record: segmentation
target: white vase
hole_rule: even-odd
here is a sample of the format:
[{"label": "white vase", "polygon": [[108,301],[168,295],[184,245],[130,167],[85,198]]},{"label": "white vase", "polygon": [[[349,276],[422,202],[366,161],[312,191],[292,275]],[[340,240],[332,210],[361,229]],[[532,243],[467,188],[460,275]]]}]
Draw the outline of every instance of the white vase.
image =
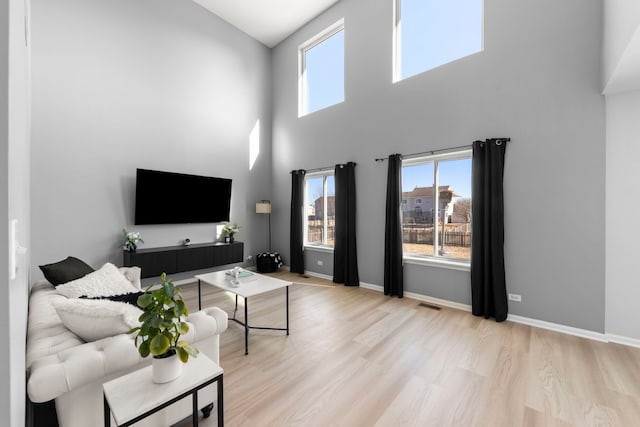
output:
[{"label": "white vase", "polygon": [[182,371],[182,363],[175,353],[174,355],[163,358],[152,358],[152,381],[155,383],[164,383],[172,381],[181,375]]}]

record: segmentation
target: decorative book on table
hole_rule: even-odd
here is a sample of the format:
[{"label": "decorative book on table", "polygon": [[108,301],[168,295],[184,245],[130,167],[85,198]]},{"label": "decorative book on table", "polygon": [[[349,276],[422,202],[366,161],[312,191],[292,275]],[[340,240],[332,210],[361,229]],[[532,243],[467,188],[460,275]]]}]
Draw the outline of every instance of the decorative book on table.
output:
[{"label": "decorative book on table", "polygon": [[[238,278],[243,278],[251,276],[253,276],[253,273],[249,271],[244,270],[240,270],[238,274]],[[233,277],[235,276],[233,271],[231,270],[225,272],[226,276]]]}]

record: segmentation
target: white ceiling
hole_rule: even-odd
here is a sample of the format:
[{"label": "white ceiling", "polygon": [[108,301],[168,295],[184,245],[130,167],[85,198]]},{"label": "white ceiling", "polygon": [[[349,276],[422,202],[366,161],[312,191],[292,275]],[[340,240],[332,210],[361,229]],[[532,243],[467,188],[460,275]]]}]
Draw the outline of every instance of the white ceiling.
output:
[{"label": "white ceiling", "polygon": [[339,0],[192,0],[252,37],[269,47],[274,47],[279,43]]}]

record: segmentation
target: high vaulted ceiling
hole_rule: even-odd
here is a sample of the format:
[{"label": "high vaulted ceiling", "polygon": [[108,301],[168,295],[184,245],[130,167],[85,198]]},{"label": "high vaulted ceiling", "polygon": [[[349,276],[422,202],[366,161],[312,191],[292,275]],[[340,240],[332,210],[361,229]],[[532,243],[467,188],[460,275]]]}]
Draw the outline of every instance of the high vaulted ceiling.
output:
[{"label": "high vaulted ceiling", "polygon": [[274,47],[279,43],[339,0],[192,0],[204,7],[247,34],[269,47]]}]

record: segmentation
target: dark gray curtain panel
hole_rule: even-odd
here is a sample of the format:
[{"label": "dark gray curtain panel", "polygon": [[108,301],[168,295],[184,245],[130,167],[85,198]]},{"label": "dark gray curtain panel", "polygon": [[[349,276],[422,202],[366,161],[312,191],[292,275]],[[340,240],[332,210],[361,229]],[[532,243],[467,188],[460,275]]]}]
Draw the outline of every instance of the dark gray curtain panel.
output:
[{"label": "dark gray curtain panel", "polygon": [[385,238],[384,279],[384,295],[403,297],[403,248],[402,243],[403,239],[402,230],[401,204],[402,200],[402,156],[398,154],[389,155],[388,162],[388,169],[386,203]]},{"label": "dark gray curtain panel", "polygon": [[290,231],[290,271],[295,273],[304,274],[303,233],[303,224],[304,182],[305,170],[295,170],[291,172],[292,177],[291,198]]},{"label": "dark gray curtain panel", "polygon": [[333,281],[337,283],[342,283],[348,286],[359,286],[359,279],[357,257],[356,218],[356,198],[355,163],[350,162],[342,165],[336,165],[335,170],[335,239],[334,248]]},{"label": "dark gray curtain panel", "polygon": [[509,138],[489,139],[485,141],[477,141],[473,142],[472,175],[472,243],[471,266],[472,312],[475,316],[494,317],[497,322],[505,321],[508,314],[508,307],[505,277],[504,256],[504,242],[503,175],[506,145]]}]

